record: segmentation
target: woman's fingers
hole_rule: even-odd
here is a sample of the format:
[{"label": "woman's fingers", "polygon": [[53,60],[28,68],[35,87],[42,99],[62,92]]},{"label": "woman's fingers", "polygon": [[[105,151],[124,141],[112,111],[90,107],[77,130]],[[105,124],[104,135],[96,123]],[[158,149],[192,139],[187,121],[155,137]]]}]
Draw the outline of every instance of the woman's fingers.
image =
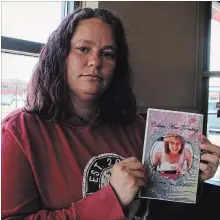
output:
[{"label": "woman's fingers", "polygon": [[210,164],[214,166],[218,167],[219,163],[219,157],[217,155],[208,153],[205,153],[201,155],[201,161],[206,161]]},{"label": "woman's fingers", "polygon": [[212,177],[215,173],[216,172],[216,168],[208,164],[200,163],[200,170],[202,171],[201,173],[201,177],[204,181],[205,180],[212,178]]},{"label": "woman's fingers", "polygon": [[212,178],[215,174],[219,165],[220,159],[220,147],[216,146],[218,145],[213,145],[203,134],[201,141],[201,145],[200,146],[201,150],[203,150],[201,157],[200,170],[202,171],[200,175],[203,180],[206,180]]},{"label": "woman's fingers", "polygon": [[126,159],[121,161],[120,163],[123,165],[125,165],[127,169],[132,170],[138,170],[145,171],[145,169],[143,165],[138,159],[134,157],[129,157],[131,158],[126,158]]},{"label": "woman's fingers", "polygon": [[220,147],[211,143],[205,136],[202,136],[202,138],[200,148],[205,151],[207,151],[213,154],[216,154],[219,158],[220,156]]},{"label": "woman's fingers", "polygon": [[128,163],[138,161],[138,159],[137,158],[132,156],[133,157],[129,157],[121,161],[121,163],[125,164]]},{"label": "woman's fingers", "polygon": [[220,147],[217,146],[212,144],[206,143],[202,143],[200,146],[201,149],[205,151],[209,152],[213,154],[216,154],[219,158],[220,156]]},{"label": "woman's fingers", "polygon": [[147,176],[146,172],[141,171],[137,170],[128,170],[129,173],[133,176],[137,178],[147,180]]}]

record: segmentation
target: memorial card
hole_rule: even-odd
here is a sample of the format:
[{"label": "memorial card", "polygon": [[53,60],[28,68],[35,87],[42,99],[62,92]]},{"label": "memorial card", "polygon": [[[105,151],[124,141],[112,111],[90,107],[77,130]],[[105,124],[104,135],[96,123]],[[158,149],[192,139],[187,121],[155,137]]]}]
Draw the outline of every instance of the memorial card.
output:
[{"label": "memorial card", "polygon": [[145,135],[143,154],[142,161],[148,172],[148,182],[147,186],[141,189],[139,195],[140,197],[145,198],[164,200],[188,203],[196,203],[196,197],[199,171],[200,157],[200,134],[202,134],[203,120],[203,115],[194,113],[172,111],[157,109],[148,109],[147,115]]}]

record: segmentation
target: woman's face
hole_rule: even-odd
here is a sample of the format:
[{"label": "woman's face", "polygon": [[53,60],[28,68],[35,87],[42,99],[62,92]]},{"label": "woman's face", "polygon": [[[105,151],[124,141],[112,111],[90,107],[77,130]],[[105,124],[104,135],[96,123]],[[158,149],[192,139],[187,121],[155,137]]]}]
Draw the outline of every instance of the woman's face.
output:
[{"label": "woman's face", "polygon": [[181,141],[178,139],[173,139],[169,141],[169,146],[170,152],[174,153],[178,153],[180,151],[181,147]]},{"label": "woman's face", "polygon": [[108,87],[111,81],[115,67],[116,63],[116,48],[114,39],[111,27],[100,20],[101,19],[93,18],[92,19],[82,20],[78,25],[71,40],[71,49],[66,61],[67,71],[67,82],[72,92],[72,95],[75,96],[81,100],[87,101],[96,100]]}]

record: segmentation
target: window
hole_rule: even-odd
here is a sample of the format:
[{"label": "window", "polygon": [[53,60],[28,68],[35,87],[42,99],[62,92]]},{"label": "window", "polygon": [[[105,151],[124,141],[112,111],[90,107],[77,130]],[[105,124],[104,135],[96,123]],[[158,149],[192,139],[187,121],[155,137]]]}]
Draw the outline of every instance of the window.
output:
[{"label": "window", "polygon": [[1,99],[2,113],[2,119],[10,112],[16,109],[24,106],[26,98],[25,91],[32,73],[32,71],[37,62],[38,58],[36,57],[30,56],[18,55],[7,53],[2,53],[2,84],[1,89],[2,95]]},{"label": "window", "polygon": [[36,42],[45,43],[48,37],[56,28],[59,24],[61,20],[62,14],[61,7],[62,9],[62,1],[58,2],[2,2],[2,35],[4,36]]},{"label": "window", "polygon": [[214,2],[212,4],[212,10],[211,27],[210,46],[210,66],[209,70],[212,71],[220,71],[220,32],[220,3]]},{"label": "window", "polygon": [[2,60],[2,76],[1,93],[2,91],[1,99],[2,119],[10,112],[20,107],[24,106],[26,98],[26,89],[34,68],[38,60],[39,52],[49,36],[57,27],[61,21],[62,18],[73,11],[80,3],[76,1],[72,1],[36,2],[10,2],[6,1],[2,3],[2,31],[1,42],[2,46],[1,50]]},{"label": "window", "polygon": [[[206,99],[207,105],[207,110],[205,114],[207,123],[207,127],[205,128],[207,135],[208,139],[215,145],[219,146],[220,140],[220,117],[217,117],[218,108],[216,103],[220,103],[220,2],[211,2],[211,12],[209,40],[210,40],[209,45],[209,54],[207,55],[208,59],[207,64],[207,71],[203,74],[204,78],[203,82],[208,86],[205,86],[205,90],[207,90],[207,101]],[[211,181],[220,183],[220,165],[214,177]]]}]

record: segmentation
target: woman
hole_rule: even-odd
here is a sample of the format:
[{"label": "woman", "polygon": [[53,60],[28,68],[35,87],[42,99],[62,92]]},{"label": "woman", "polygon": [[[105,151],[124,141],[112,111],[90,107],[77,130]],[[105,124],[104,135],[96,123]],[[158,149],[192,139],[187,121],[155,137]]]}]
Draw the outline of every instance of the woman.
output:
[{"label": "woman", "polygon": [[191,151],[187,148],[185,146],[185,141],[181,136],[172,134],[170,135],[166,135],[163,139],[164,144],[164,148],[163,151],[160,150],[153,153],[155,154],[152,165],[156,168],[158,172],[165,177],[174,179],[179,177],[184,174],[184,165],[186,161],[187,171],[191,169],[192,161],[192,155]]},{"label": "woman", "polygon": [[[128,48],[123,27],[121,21],[111,13],[105,10],[84,8],[78,10],[66,17],[52,34],[42,51],[28,89],[28,103],[25,110],[19,110],[9,115],[4,121],[2,127],[2,218],[8,219],[125,219],[144,218],[148,212],[148,203],[146,199],[141,201],[135,199],[137,192],[146,182],[146,172],[140,161],[142,151],[144,131],[144,121],[136,115],[135,99],[131,89],[131,72],[128,60]],[[214,166],[201,164],[204,175],[208,178],[212,176],[216,169]],[[204,159],[217,164],[218,156],[207,153]],[[206,149],[212,153],[218,151],[214,145],[208,144]]]}]

